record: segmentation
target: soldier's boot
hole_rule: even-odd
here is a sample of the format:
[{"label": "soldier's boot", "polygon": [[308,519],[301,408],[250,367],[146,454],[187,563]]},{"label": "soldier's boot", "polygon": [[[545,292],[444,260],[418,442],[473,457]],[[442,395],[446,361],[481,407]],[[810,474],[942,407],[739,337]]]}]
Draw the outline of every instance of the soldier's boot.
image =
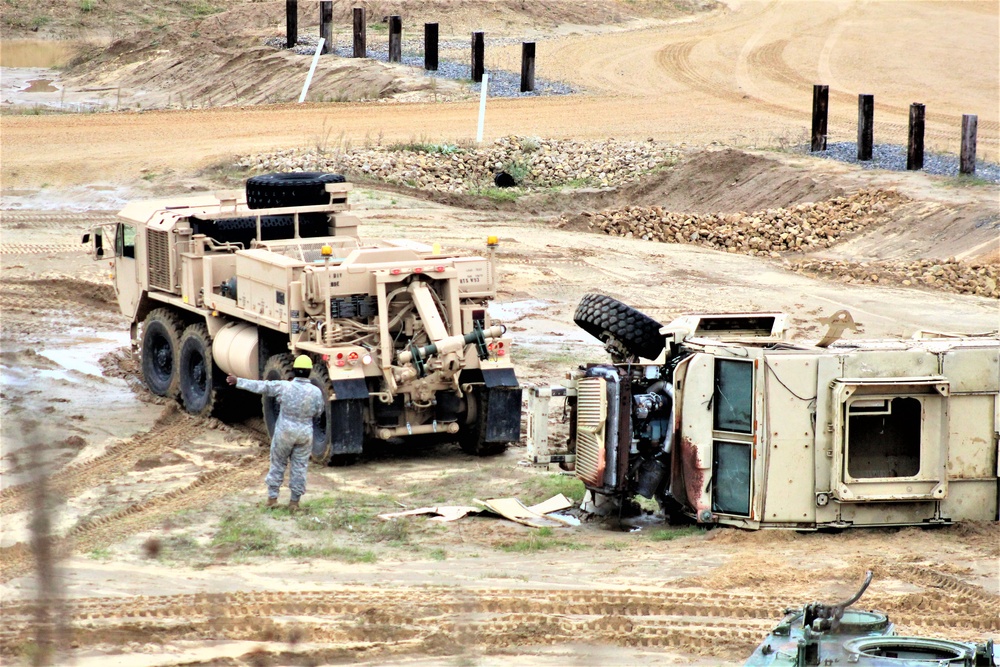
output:
[{"label": "soldier's boot", "polygon": [[273,497],[269,497],[266,502],[265,505],[266,508],[273,508],[277,506],[278,499]]},{"label": "soldier's boot", "polygon": [[300,507],[299,506],[299,500],[290,500],[288,507],[290,513],[294,513],[299,511]]}]

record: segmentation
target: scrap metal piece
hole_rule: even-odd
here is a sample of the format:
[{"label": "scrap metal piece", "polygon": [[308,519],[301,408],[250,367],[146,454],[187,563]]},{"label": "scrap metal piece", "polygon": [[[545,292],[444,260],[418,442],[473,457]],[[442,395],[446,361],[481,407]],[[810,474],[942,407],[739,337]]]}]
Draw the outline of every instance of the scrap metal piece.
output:
[{"label": "scrap metal piece", "polygon": [[839,340],[845,330],[848,329],[857,332],[858,328],[851,314],[845,308],[838,311],[828,318],[820,320],[820,323],[828,326],[827,332],[820,341],[816,343],[816,347],[825,348]]}]

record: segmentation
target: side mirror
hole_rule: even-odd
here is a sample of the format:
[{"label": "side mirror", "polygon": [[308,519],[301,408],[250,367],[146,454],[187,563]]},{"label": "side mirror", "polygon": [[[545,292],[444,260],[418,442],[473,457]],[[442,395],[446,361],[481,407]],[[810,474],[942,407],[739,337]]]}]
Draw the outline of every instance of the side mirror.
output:
[{"label": "side mirror", "polygon": [[99,260],[104,258],[103,239],[102,231],[99,227],[89,232],[83,234],[81,242],[85,244],[89,242],[92,259]]}]

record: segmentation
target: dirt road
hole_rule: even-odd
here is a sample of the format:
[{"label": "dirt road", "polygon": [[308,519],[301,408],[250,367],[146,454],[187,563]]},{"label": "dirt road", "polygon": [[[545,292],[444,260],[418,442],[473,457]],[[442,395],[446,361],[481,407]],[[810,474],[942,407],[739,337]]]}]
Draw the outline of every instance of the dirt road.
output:
[{"label": "dirt road", "polygon": [[[830,141],[850,141],[856,136],[857,93],[875,94],[875,141],[905,144],[910,102],[927,104],[927,149],[958,151],[961,113],[979,114],[978,153],[983,160],[1000,158],[1000,65],[997,5],[989,2],[871,2],[821,3],[793,2],[733,2],[725,9],[637,31],[571,35],[538,43],[538,76],[568,81],[593,95],[490,101],[485,135],[495,137],[511,134],[585,138],[655,138],[679,143],[760,146],[805,141],[809,132],[812,83],[830,85]],[[472,103],[383,105],[317,104],[170,112],[41,116],[5,116],[1,119],[4,189],[135,178],[139,171],[188,170],[223,161],[236,154],[343,140],[358,144],[367,140],[467,140],[475,135],[476,105]],[[497,47],[490,57],[501,63],[513,62],[510,47]],[[57,157],[39,146],[59,147]]]}]

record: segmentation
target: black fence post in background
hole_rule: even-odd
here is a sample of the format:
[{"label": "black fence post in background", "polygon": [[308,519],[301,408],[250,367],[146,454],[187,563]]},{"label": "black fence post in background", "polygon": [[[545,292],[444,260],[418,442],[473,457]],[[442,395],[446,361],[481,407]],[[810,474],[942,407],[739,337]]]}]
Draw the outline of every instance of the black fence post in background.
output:
[{"label": "black fence post in background", "polygon": [[534,91],[535,87],[535,58],[536,44],[533,42],[524,42],[522,46],[521,81],[520,91],[525,92]]},{"label": "black fence post in background", "polygon": [[367,58],[366,43],[366,11],[364,7],[355,7],[353,10],[353,57],[358,58]]},{"label": "black fence post in background", "polygon": [[401,62],[401,44],[402,22],[400,15],[391,15],[389,18],[389,43],[388,58],[389,62]]},{"label": "black fence post in background", "polygon": [[873,147],[873,123],[874,97],[870,94],[860,94],[858,97],[858,123],[857,146],[857,158],[861,161],[868,161],[872,159]]},{"label": "black fence post in background", "polygon": [[482,82],[484,67],[484,32],[472,32],[472,52],[471,73],[472,81],[478,83]]},{"label": "black fence post in background", "polygon": [[919,170],[923,168],[924,156],[925,105],[917,103],[910,104],[909,119],[908,141],[907,162],[907,170]]},{"label": "black fence post in background", "polygon": [[297,43],[297,0],[286,0],[286,48],[293,48]]},{"label": "black fence post in background", "polygon": [[829,90],[827,85],[817,85],[813,85],[813,99],[811,145],[811,152],[826,151],[827,141],[827,131],[828,109]]},{"label": "black fence post in background", "polygon": [[323,54],[328,54],[334,51],[332,35],[333,5],[332,0],[322,0],[320,3],[320,21],[319,26],[320,36],[324,41],[324,45],[322,51]]},{"label": "black fence post in background", "polygon": [[960,162],[960,174],[975,174],[976,166],[977,134],[978,119],[977,115],[964,114],[962,117],[962,128]]},{"label": "black fence post in background", "polygon": [[439,27],[439,23],[424,23],[424,34],[425,70],[432,71],[437,71],[438,67],[438,49]]}]

